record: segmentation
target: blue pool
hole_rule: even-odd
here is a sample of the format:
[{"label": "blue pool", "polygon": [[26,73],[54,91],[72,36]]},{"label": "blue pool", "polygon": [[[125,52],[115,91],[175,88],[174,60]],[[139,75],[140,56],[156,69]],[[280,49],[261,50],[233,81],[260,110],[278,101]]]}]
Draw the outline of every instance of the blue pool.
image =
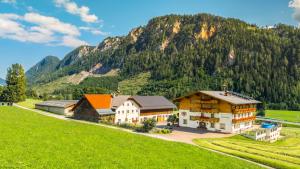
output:
[{"label": "blue pool", "polygon": [[261,126],[263,128],[267,128],[267,129],[276,127],[276,125],[271,123],[262,123]]}]

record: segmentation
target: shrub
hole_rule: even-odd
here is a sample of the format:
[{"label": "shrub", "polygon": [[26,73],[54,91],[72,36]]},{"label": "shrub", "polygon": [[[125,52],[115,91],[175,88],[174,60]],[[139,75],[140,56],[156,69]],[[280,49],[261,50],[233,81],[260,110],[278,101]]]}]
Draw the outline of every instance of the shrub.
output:
[{"label": "shrub", "polygon": [[148,132],[153,129],[156,125],[156,120],[151,118],[152,119],[148,119],[144,121],[143,120],[143,124],[142,122],[143,126],[136,129],[136,131],[141,132]]},{"label": "shrub", "polygon": [[168,134],[172,132],[171,130],[164,128],[165,129],[161,129],[156,128],[152,130],[152,133],[161,134]]},{"label": "shrub", "polygon": [[169,116],[167,120],[168,122],[172,123],[173,127],[174,125],[174,124],[179,122],[179,119],[176,114],[173,114]]}]

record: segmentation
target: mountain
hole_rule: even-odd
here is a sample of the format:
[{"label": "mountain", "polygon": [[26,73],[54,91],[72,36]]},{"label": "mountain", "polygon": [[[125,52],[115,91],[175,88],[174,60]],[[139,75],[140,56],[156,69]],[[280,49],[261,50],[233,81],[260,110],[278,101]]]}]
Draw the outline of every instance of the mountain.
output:
[{"label": "mountain", "polygon": [[[288,107],[294,109],[300,109],[300,41],[300,29],[287,25],[279,24],[272,28],[259,27],[236,19],[219,17],[207,14],[199,14],[195,15],[171,15],[153,18],[144,26],[132,29],[128,35],[120,37],[109,37],[95,47],[81,47],[67,55],[55,70],[48,75],[34,80],[36,85],[43,83],[48,83],[65,76],[76,74],[85,71],[94,74],[103,74],[112,70],[119,70],[119,79],[124,80],[136,77],[141,73],[150,73],[150,77],[138,93],[150,95],[157,94],[173,98],[195,90],[220,90],[222,85],[226,84],[230,90],[246,94],[265,102],[274,103],[282,107]],[[79,51],[84,49],[80,56]]]},{"label": "mountain", "polygon": [[5,86],[6,85],[6,81],[4,79],[0,78],[0,86]]},{"label": "mountain", "polygon": [[47,56],[31,68],[26,72],[26,77],[28,80],[29,84],[34,83],[37,78],[44,78],[48,76],[48,74],[50,74],[54,71],[55,71],[57,67],[60,62],[60,60],[58,57],[54,56]]}]

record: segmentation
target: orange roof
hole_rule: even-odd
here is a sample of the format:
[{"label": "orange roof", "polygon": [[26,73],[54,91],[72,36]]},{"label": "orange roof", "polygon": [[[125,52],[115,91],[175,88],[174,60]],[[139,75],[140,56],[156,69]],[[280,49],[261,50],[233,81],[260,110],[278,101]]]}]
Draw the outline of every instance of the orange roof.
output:
[{"label": "orange roof", "polygon": [[109,109],[111,108],[112,96],[108,94],[88,94],[84,95],[84,96],[93,107],[95,109]]}]

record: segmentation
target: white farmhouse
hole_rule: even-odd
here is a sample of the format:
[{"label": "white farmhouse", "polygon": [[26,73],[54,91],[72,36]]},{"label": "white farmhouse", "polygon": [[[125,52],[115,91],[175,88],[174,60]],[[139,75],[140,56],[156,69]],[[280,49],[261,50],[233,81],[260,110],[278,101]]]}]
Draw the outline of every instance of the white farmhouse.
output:
[{"label": "white farmhouse", "polygon": [[115,113],[115,124],[130,123],[138,123],[140,114],[139,107],[135,101],[129,99],[130,97],[131,96],[122,95],[120,96],[116,96],[112,98],[112,109]]}]

